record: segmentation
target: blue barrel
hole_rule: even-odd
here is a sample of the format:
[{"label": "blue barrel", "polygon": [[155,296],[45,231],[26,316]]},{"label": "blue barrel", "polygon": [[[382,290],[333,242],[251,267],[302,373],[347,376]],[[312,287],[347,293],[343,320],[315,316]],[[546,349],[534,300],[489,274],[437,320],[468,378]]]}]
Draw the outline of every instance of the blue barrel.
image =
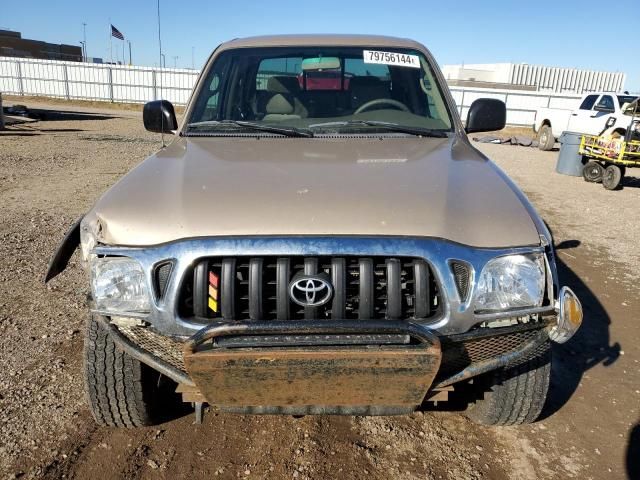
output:
[{"label": "blue barrel", "polygon": [[583,134],[574,132],[565,131],[560,136],[559,141],[561,145],[557,163],[556,170],[558,173],[572,176],[582,176],[583,165],[582,156],[579,152],[580,141]]}]

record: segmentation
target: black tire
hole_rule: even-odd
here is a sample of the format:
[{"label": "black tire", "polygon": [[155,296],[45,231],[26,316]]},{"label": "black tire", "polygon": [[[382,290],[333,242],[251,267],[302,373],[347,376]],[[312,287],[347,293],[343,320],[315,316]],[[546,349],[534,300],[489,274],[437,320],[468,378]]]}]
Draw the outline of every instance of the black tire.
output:
[{"label": "black tire", "polygon": [[92,315],[88,321],[85,335],[84,364],[85,387],[91,411],[97,423],[104,426],[125,427],[129,428],[157,424],[161,419],[160,404],[172,397],[166,397],[167,389],[162,386],[166,378],[151,368],[123,352],[115,343],[108,332]]},{"label": "black tire", "polygon": [[599,163],[590,159],[584,166],[582,171],[584,180],[587,182],[597,183],[601,183],[603,177],[604,171],[604,167]]},{"label": "black tire", "polygon": [[614,190],[618,188],[622,180],[622,172],[620,168],[616,165],[609,165],[605,170],[602,181],[604,188],[608,190]]},{"label": "black tire", "polygon": [[553,135],[552,130],[550,125],[542,125],[538,133],[538,148],[544,151],[548,151],[553,149],[555,145],[555,138]]},{"label": "black tire", "polygon": [[535,357],[516,366],[496,371],[476,379],[476,383],[482,397],[469,407],[466,413],[467,417],[479,424],[501,426],[525,424],[534,422],[540,415],[546,400],[549,386],[551,369],[551,352],[549,342],[539,350]]}]

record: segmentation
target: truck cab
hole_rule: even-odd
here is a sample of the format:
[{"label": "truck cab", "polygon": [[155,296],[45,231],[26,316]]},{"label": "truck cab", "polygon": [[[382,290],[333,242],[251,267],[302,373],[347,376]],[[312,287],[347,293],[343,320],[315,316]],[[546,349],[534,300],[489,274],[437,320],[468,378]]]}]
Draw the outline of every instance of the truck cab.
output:
[{"label": "truck cab", "polygon": [[623,112],[623,107],[638,98],[633,95],[608,92],[600,93],[587,93],[581,98],[577,108],[573,110],[554,108],[540,108],[536,113],[534,128],[538,135],[539,146],[540,150],[551,150],[557,140],[564,131],[593,135],[603,134],[606,128],[607,120],[613,116],[616,120],[612,127],[607,129],[612,133],[616,133],[623,136],[628,125]]}]

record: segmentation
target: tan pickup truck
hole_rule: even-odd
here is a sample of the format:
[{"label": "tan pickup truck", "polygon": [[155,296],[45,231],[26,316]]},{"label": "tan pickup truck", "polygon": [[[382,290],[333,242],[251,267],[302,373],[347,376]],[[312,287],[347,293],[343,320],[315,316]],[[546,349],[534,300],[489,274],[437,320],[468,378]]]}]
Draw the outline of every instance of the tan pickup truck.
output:
[{"label": "tan pickup truck", "polygon": [[143,115],[146,129],[174,135],[172,143],[141,163],[105,193],[67,235],[51,261],[46,281],[63,271],[78,244],[91,286],[90,316],[86,330],[85,375],[90,405],[97,423],[125,427],[147,425],[165,419],[175,399],[193,404],[199,422],[206,403],[212,410],[248,414],[329,414],[374,415],[404,414],[455,398],[466,402],[468,417],[486,424],[517,424],[536,420],[547,396],[551,363],[550,340],[565,342],[582,323],[581,304],[570,289],[558,285],[552,239],[542,220],[511,180],[468,142],[467,133],[503,129],[507,112],[501,101],[480,98],[470,106],[464,127],[441,73],[428,49],[415,41],[377,36],[301,35],[237,39],[218,46],[204,67],[180,124],[169,101],[148,102]]}]

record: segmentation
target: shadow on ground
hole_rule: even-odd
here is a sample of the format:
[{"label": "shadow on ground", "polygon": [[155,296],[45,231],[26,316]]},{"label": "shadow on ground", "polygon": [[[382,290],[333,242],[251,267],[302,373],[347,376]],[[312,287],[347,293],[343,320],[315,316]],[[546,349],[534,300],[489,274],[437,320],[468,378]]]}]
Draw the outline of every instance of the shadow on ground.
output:
[{"label": "shadow on ground", "polygon": [[41,132],[54,133],[64,133],[75,132],[79,132],[86,131],[82,129],[66,128],[62,128],[60,129],[42,129],[38,130]]},{"label": "shadow on ground", "polygon": [[608,367],[620,357],[621,345],[617,342],[612,343],[610,336],[610,328],[611,320],[606,310],[594,293],[566,263],[562,260],[560,252],[566,249],[576,248],[581,243],[577,240],[568,240],[556,246],[559,251],[556,260],[559,278],[559,284],[568,286],[574,291],[582,303],[584,314],[584,320],[582,326],[571,340],[565,344],[553,344],[553,357],[550,392],[545,406],[542,413],[541,419],[551,416],[567,403],[576,390],[585,372],[595,366],[601,364]]},{"label": "shadow on ground", "polygon": [[640,479],[640,422],[634,426],[629,435],[626,457],[626,467],[628,478],[631,480],[635,480]]},{"label": "shadow on ground", "polygon": [[0,131],[0,138],[4,136],[32,136],[41,135],[41,133],[37,132],[29,131],[25,131],[6,129],[7,130]]},{"label": "shadow on ground", "polygon": [[629,187],[636,188],[640,188],[640,177],[630,176],[626,174],[625,173],[625,177],[623,179],[621,184],[623,188]]},{"label": "shadow on ground", "polygon": [[96,113],[47,109],[30,109],[30,113],[32,113],[35,118],[45,121],[76,121],[99,120],[106,120],[120,118],[118,115],[108,115],[100,113]]},{"label": "shadow on ground", "polygon": [[4,107],[3,111],[6,115],[13,116],[18,119],[23,116],[26,119],[49,121],[75,121],[98,120],[105,120],[119,118],[119,116],[100,113],[84,112],[65,110],[50,109],[34,108],[32,109],[22,105],[15,105],[11,107]]},{"label": "shadow on ground", "polygon": [[[0,133],[4,136],[22,136],[37,135],[41,132],[52,133],[59,133],[80,132],[85,129],[67,128],[41,128],[39,121],[78,121],[119,119],[121,116],[96,113],[71,111],[48,109],[27,109],[25,108],[20,115],[15,115],[12,121],[7,120],[7,128]],[[21,122],[20,117],[24,117],[25,121]]]}]

